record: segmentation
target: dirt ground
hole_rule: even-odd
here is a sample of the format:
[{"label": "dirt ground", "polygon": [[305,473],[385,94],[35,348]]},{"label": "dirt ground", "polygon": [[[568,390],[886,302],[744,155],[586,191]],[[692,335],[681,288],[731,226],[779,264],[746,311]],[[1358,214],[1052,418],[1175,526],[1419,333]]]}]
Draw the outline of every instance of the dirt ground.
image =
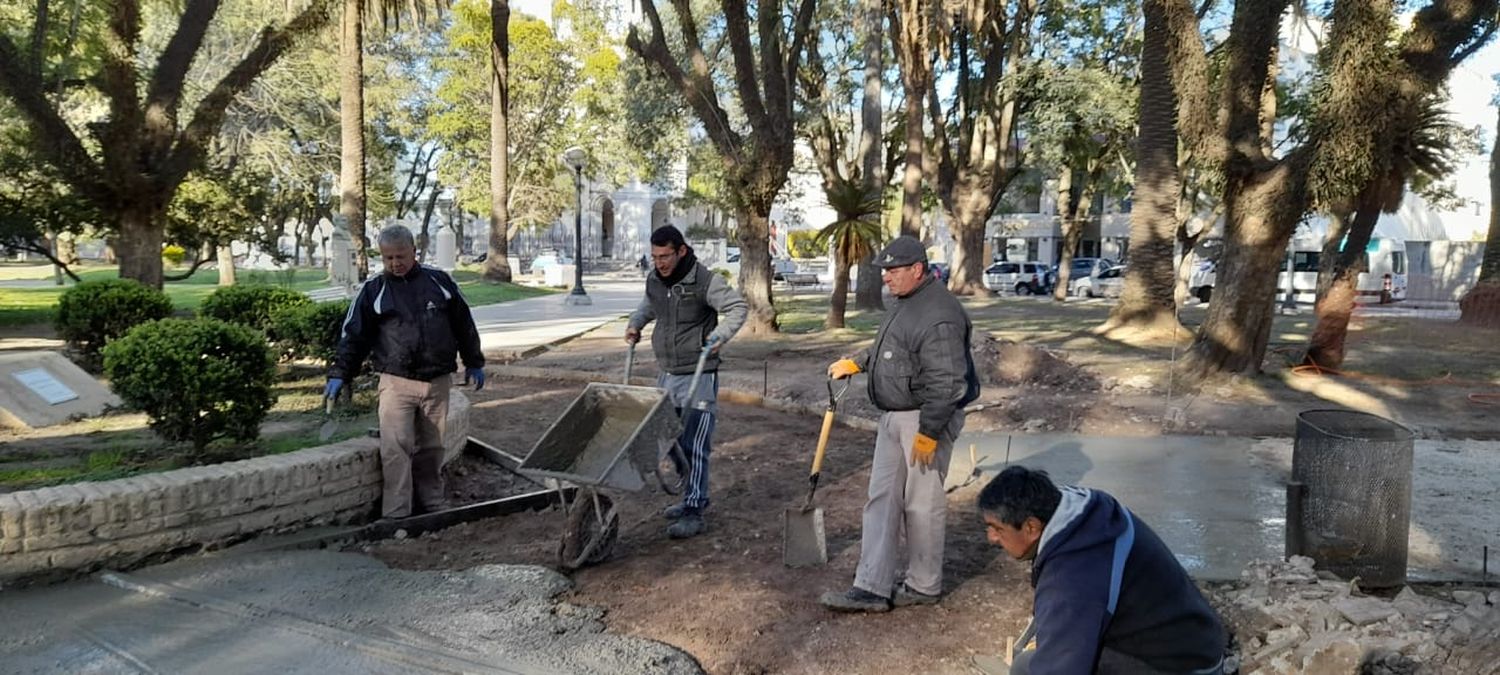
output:
[{"label": "dirt ground", "polygon": [[[569,602],[604,607],[610,630],[660,640],[687,650],[711,673],[966,672],[970,654],[1003,650],[1005,636],[1018,634],[1031,610],[1025,568],[985,542],[983,529],[973,505],[977,484],[951,494],[945,585],[949,597],[939,607],[905,608],[888,615],[832,615],[815,603],[819,593],[848,588],[858,556],[859,513],[864,502],[873,434],[841,426],[832,432],[816,502],[825,512],[831,561],[825,568],[788,569],[781,564],[782,510],[806,498],[808,468],[819,425],[818,419],[772,412],[761,408],[724,404],[716,431],[712,468],[713,490],[709,533],[687,541],[668,540],[659,511],[674,499],[659,492],[621,495],[622,532],[612,560],[573,574],[577,587]],[[554,565],[563,516],[557,509],[465,524],[419,538],[373,544],[367,550],[392,566],[415,569],[460,569],[483,563],[528,563]],[[513,454],[523,455],[583,386],[576,383],[508,379],[473,395],[472,435]],[[957,459],[952,470],[967,471],[966,460]]]}]

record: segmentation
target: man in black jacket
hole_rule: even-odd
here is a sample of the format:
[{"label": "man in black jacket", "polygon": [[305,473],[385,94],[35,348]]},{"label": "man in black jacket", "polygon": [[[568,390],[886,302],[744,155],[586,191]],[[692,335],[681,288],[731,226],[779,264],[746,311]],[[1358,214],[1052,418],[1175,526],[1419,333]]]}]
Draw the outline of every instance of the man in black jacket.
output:
[{"label": "man in black jacket", "polygon": [[[678,445],[687,453],[686,487],[682,502],[665,509],[663,516],[672,521],[667,530],[671,538],[689,538],[706,531],[705,511],[708,507],[709,462],[717,405],[719,350],[744,325],[749,308],[738,292],[696,260],[695,255],[675,226],[667,225],[655,230],[650,238],[654,271],[647,274],[645,298],[630,317],[624,339],[632,345],[639,341],[644,325],[655,321],[651,344],[659,369],[658,386],[666,390],[676,408],[687,411]],[[693,375],[701,352],[708,345],[711,350],[695,389]],[[691,389],[693,401],[686,400]]]},{"label": "man in black jacket", "polygon": [[[1045,472],[1012,465],[982,489],[978,501],[990,541],[1018,560],[1032,560],[1031,583],[1035,590],[1032,627],[1037,647],[1019,653],[1008,672],[1013,675],[1108,673],[1193,673],[1205,675],[1222,673],[1226,634],[1217,616],[1165,544],[1125,507],[1103,491],[1053,484]],[[988,672],[1006,672],[983,664],[978,658],[975,664]]]},{"label": "man in black jacket", "polygon": [[[887,611],[893,606],[935,604],[941,596],[946,508],[944,484],[953,445],[964,424],[964,406],[979,396],[979,385],[970,353],[971,321],[962,306],[930,272],[924,245],[905,235],[892,241],[876,258],[883,281],[893,296],[871,349],[855,359],[843,359],[829,366],[829,377],[840,379],[868,371],[868,392],[873,403],[884,412],[879,422],[866,505],[863,512],[860,562],[851,589],[823,594],[821,603],[834,611]],[[898,566],[906,560],[904,575]]]},{"label": "man in black jacket", "polygon": [[428,512],[446,509],[442,476],[443,440],[451,380],[460,353],[469,379],[480,389],[484,384],[484,358],[472,314],[456,283],[447,273],[416,263],[413,234],[403,226],[383,228],[377,240],[384,267],[383,274],[364,283],[346,315],[336,358],[330,369],[325,395],[333,399],[349,379],[357,376],[367,355],[374,371],[380,373],[379,396],[380,446],[383,477],[382,517],[405,518],[417,510]]}]

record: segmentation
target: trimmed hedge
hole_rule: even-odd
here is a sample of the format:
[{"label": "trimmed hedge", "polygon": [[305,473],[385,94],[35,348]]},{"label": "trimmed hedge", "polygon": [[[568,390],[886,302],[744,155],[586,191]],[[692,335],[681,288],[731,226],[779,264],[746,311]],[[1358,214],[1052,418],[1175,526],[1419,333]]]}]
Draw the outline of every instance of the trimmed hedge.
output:
[{"label": "trimmed hedge", "polygon": [[169,441],[191,441],[199,451],[214,439],[225,437],[249,441],[258,437],[260,424],[275,401],[273,390],[276,365],[264,336],[254,330],[213,319],[165,319],[140,325],[104,348],[104,368],[114,391],[125,403],[148,414],[150,428]]},{"label": "trimmed hedge", "polygon": [[273,341],[277,339],[272,326],[272,314],[284,307],[311,305],[313,301],[303,293],[276,286],[252,284],[228,286],[218,289],[204,300],[199,310],[200,316],[258,329],[267,334]]},{"label": "trimmed hedge", "polygon": [[335,302],[294,304],[278,307],[272,312],[270,333],[277,337],[276,347],[283,358],[288,359],[310,358],[329,364],[335,356],[342,329],[342,325],[351,303],[346,300]]},{"label": "trimmed hedge", "polygon": [[83,355],[86,361],[95,361],[100,351],[107,343],[124,335],[131,329],[141,324],[171,316],[173,309],[172,301],[163,291],[149,287],[129,278],[82,282],[63,292],[59,298],[54,324],[60,336]]}]

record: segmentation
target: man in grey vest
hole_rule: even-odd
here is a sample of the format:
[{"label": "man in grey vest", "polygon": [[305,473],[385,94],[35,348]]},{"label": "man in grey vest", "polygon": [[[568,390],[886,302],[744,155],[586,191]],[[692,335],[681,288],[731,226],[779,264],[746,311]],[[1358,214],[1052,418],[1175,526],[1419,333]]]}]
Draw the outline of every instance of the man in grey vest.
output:
[{"label": "man in grey vest", "polygon": [[[711,272],[697,260],[677,228],[667,224],[651,234],[651,259],[654,270],[647,275],[645,298],[630,318],[624,339],[632,345],[639,341],[644,325],[656,320],[651,343],[659,367],[658,386],[666,390],[677,409],[687,411],[679,446],[687,453],[686,484],[683,501],[666,509],[663,515],[672,522],[667,531],[671,538],[690,538],[707,530],[704,513],[709,503],[709,461],[717,404],[719,350],[743,325],[749,312],[744,299],[719,275]],[[691,400],[687,400],[698,358],[705,345],[712,348]]]},{"label": "man in grey vest", "polygon": [[829,376],[838,380],[867,371],[869,397],[884,412],[880,418],[862,524],[861,557],[851,589],[823,594],[821,604],[838,612],[884,612],[895,606],[935,604],[941,596],[946,506],[944,484],[953,445],[964,424],[964,406],[979,396],[979,385],[969,348],[972,323],[959,301],[930,273],[924,245],[907,235],[892,241],[876,258],[884,283],[893,296],[870,350],[854,359],[843,359],[829,366]]}]

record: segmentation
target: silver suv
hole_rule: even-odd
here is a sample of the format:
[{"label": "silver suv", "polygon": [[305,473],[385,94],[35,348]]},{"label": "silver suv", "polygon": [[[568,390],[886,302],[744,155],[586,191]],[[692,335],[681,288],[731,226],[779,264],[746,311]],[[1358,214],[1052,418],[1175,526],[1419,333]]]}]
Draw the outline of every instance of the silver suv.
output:
[{"label": "silver suv", "polygon": [[1003,261],[992,264],[984,273],[984,286],[993,292],[1012,290],[1018,295],[1025,294],[1039,295],[1047,292],[1048,269],[1045,264],[1033,261],[1021,262],[1009,262]]}]

